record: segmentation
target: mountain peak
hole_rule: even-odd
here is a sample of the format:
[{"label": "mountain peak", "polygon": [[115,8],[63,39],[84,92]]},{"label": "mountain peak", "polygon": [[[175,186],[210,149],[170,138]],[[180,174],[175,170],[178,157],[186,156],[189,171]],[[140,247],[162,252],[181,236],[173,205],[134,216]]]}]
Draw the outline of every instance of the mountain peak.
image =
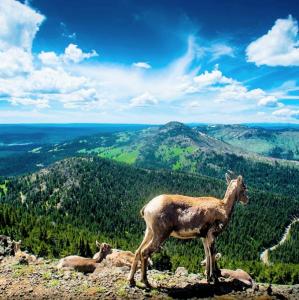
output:
[{"label": "mountain peak", "polygon": [[181,129],[189,129],[191,128],[183,123],[176,121],[171,121],[161,126],[160,129],[164,130],[167,129],[165,130]]}]

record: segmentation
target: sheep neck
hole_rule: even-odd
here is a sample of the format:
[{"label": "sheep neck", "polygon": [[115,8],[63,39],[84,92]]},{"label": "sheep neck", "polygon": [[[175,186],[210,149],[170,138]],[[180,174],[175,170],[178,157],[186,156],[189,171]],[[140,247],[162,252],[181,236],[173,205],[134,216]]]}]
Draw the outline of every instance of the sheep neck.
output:
[{"label": "sheep neck", "polygon": [[224,207],[226,214],[228,218],[229,219],[234,208],[237,198],[237,185],[235,182],[231,182],[228,187],[224,197],[223,199]]}]

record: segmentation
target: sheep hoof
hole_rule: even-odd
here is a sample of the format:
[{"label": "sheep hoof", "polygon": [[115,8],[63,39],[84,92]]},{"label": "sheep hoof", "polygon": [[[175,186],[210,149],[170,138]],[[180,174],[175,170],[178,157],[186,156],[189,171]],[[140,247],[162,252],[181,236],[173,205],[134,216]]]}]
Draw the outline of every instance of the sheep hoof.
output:
[{"label": "sheep hoof", "polygon": [[133,279],[129,279],[129,286],[131,287],[135,287],[136,286],[136,282],[134,278]]},{"label": "sheep hoof", "polygon": [[144,280],[143,278],[141,281],[145,286],[147,288],[151,288],[151,285],[147,279]]}]

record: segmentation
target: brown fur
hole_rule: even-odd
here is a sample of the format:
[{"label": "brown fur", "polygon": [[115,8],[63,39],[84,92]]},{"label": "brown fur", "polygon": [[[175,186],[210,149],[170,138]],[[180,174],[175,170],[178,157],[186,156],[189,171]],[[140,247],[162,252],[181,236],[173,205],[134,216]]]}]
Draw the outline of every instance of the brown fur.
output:
[{"label": "brown fur", "polygon": [[57,266],[58,269],[69,270],[75,270],[79,272],[88,273],[92,273],[96,268],[99,264],[99,262],[98,261],[94,259],[77,256],[69,256],[60,260]]},{"label": "brown fur", "polygon": [[117,251],[115,252],[110,253],[112,254],[107,255],[106,260],[114,266],[119,267],[127,266],[130,267],[134,260],[134,255],[132,252],[128,251]]},{"label": "brown fur", "polygon": [[230,218],[235,202],[239,200],[244,203],[248,202],[246,191],[246,187],[241,176],[232,181],[227,175],[228,187],[224,199],[219,199],[212,197],[190,197],[182,195],[161,195],[151,200],[141,211],[147,226],[144,238],[140,246],[136,251],[129,278],[130,284],[135,284],[134,277],[137,267],[138,261],[141,261],[141,278],[144,283],[148,285],[146,272],[147,268],[147,262],[152,253],[158,250],[163,242],[170,236],[183,239],[187,239],[199,237],[203,238],[203,242],[207,261],[206,268],[208,282],[213,277],[216,282],[219,271],[216,265],[215,258],[215,239],[223,230]]},{"label": "brown fur", "polygon": [[[112,249],[112,248],[109,244],[111,251],[101,256],[109,264],[118,267],[122,267],[126,266],[130,267],[134,260],[134,256],[136,255],[130,251],[125,251],[117,249]],[[100,244],[96,242],[97,247],[101,250],[92,257],[96,260],[102,252],[103,246],[105,243]]]},{"label": "brown fur", "polygon": [[36,256],[23,251],[21,251],[21,245],[22,241],[21,240],[17,241],[19,242],[13,241],[14,247],[14,254],[18,261],[22,264],[37,263],[38,261],[37,257]]},{"label": "brown fur", "polygon": [[100,251],[94,255],[94,258],[87,258],[79,256],[69,256],[64,258],[60,260],[57,266],[58,269],[71,270],[75,270],[79,272],[88,273],[92,273],[97,267],[104,258],[110,253],[111,253],[111,247],[109,244],[103,243],[101,245],[97,242],[96,241],[97,247],[99,244]]},{"label": "brown fur", "polygon": [[221,277],[228,278],[230,279],[228,280],[237,280],[243,283],[248,286],[252,287],[254,284],[254,282],[250,275],[246,272],[241,269],[233,270],[226,269],[222,269],[220,270],[221,274]]}]

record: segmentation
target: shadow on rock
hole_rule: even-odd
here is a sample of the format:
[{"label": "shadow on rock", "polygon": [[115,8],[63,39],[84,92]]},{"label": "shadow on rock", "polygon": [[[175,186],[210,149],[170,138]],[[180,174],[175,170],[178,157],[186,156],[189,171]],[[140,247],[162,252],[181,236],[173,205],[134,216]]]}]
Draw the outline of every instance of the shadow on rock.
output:
[{"label": "shadow on rock", "polygon": [[234,293],[242,291],[242,292],[246,291],[249,287],[242,283],[238,281],[231,282],[220,282],[217,284],[198,283],[194,284],[189,284],[184,287],[174,287],[168,288],[170,287],[157,286],[157,290],[170,296],[171,297],[181,299],[194,298],[192,297],[203,298],[217,296],[228,294],[232,295]]}]

